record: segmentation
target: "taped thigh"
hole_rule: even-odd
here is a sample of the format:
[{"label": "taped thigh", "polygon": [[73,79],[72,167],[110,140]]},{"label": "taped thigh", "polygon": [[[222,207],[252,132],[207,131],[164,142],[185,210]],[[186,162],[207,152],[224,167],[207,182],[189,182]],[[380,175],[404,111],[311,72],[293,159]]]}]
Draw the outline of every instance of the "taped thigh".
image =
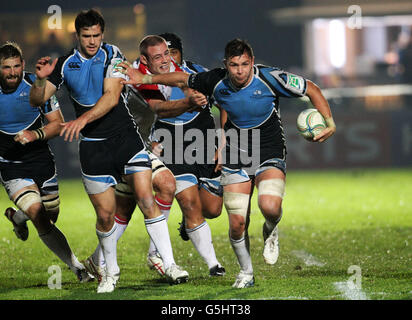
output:
[{"label": "taped thigh", "polygon": [[120,182],[115,186],[115,194],[118,196],[128,198],[134,198],[134,194],[132,189],[123,178],[122,178]]},{"label": "taped thigh", "polygon": [[259,182],[258,189],[258,196],[265,195],[277,196],[283,199],[283,198],[285,194],[285,180],[281,179],[266,179],[268,180],[263,180]]},{"label": "taped thigh", "polygon": [[38,191],[29,189],[30,190],[26,190],[21,193],[15,198],[14,202],[23,212],[27,212],[27,211],[33,204],[42,203],[41,196],[40,198],[40,194]]},{"label": "taped thigh", "polygon": [[157,174],[163,171],[168,170],[170,171],[161,160],[158,159],[155,155],[151,154],[149,154],[151,160],[152,168],[152,180],[154,179]]},{"label": "taped thigh", "polygon": [[60,203],[59,194],[57,193],[53,194],[50,194],[42,196],[41,199],[45,208],[46,212],[49,213],[54,214],[58,214],[59,212],[59,207]]},{"label": "taped thigh", "polygon": [[249,196],[248,194],[232,192],[224,192],[223,195],[223,199],[226,210],[228,214],[235,214],[240,215],[246,219],[249,203]]}]

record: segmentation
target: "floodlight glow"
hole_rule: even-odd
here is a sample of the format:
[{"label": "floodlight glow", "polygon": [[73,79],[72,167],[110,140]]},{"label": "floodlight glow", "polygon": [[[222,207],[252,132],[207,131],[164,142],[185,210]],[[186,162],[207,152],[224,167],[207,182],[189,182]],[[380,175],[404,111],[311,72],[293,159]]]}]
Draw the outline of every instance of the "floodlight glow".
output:
[{"label": "floodlight glow", "polygon": [[337,68],[343,67],[346,61],[346,49],[345,26],[343,22],[339,20],[333,20],[329,22],[329,51],[330,61],[333,66]]}]

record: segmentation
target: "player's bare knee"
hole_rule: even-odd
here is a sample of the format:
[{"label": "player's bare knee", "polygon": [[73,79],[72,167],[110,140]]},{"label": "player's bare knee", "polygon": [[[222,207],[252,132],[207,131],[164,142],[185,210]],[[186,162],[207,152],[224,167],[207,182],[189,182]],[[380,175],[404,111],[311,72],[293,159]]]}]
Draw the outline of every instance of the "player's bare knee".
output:
[{"label": "player's bare knee", "polygon": [[32,204],[31,203],[30,207],[23,211],[25,213],[29,216],[32,221],[35,221],[39,219],[40,215],[44,213],[44,208],[41,202],[37,202]]},{"label": "player's bare knee", "polygon": [[216,202],[212,202],[202,206],[202,212],[204,217],[208,219],[213,219],[219,217],[222,211],[222,203]]},{"label": "player's bare knee", "polygon": [[282,200],[280,197],[272,196],[260,196],[258,200],[258,204],[259,208],[263,215],[267,218],[279,218],[281,214],[281,208]]},{"label": "player's bare knee", "polygon": [[188,216],[192,216],[197,214],[201,215],[201,208],[200,201],[194,197],[193,197],[189,195],[184,195],[178,194],[177,199],[180,207],[184,214]]},{"label": "player's bare knee", "polygon": [[163,200],[168,202],[172,202],[173,201],[176,190],[176,185],[175,178],[171,175],[163,175],[163,179],[160,179],[160,176],[156,176],[156,177],[153,181],[153,188],[156,193],[157,196]]}]

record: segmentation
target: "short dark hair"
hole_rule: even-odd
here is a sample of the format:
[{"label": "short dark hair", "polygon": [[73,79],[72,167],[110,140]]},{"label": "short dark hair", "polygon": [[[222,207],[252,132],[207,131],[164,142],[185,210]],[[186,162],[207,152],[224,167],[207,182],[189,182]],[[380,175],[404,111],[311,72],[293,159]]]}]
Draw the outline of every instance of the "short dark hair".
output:
[{"label": "short dark hair", "polygon": [[163,33],[158,36],[160,36],[165,39],[167,43],[169,48],[173,48],[179,50],[183,59],[183,46],[182,41],[180,37],[173,33]]},{"label": "short dark hair", "polygon": [[139,45],[139,48],[140,54],[146,56],[144,57],[148,57],[147,52],[147,48],[162,43],[166,43],[166,41],[163,37],[155,35],[149,35],[144,38],[141,41]]},{"label": "short dark hair", "polygon": [[14,42],[12,42],[8,41],[0,47],[0,62],[4,59],[6,59],[14,57],[19,57],[23,62],[23,56],[22,51],[18,44]]},{"label": "short dark hair", "polygon": [[240,56],[245,53],[246,53],[252,58],[254,57],[253,50],[251,46],[246,40],[242,40],[242,39],[237,38],[228,42],[225,47],[225,51],[224,56],[225,60],[229,59],[232,57]]},{"label": "short dark hair", "polygon": [[89,11],[85,10],[79,13],[76,18],[75,21],[75,27],[77,34],[80,34],[80,30],[85,27],[90,27],[96,25],[100,25],[102,33],[104,32],[105,22],[103,16],[98,11],[94,9],[90,9]]}]

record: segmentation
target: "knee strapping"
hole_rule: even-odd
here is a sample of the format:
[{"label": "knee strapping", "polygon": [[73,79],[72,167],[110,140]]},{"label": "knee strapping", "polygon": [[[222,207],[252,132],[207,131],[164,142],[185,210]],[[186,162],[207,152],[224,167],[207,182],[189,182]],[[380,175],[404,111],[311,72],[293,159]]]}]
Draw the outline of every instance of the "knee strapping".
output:
[{"label": "knee strapping", "polygon": [[132,190],[129,185],[125,182],[122,181],[117,184],[115,188],[115,194],[122,197],[130,198],[134,198],[134,195]]},{"label": "knee strapping", "polygon": [[41,197],[43,204],[47,213],[56,214],[59,212],[59,207],[60,203],[59,196],[58,194],[51,194],[49,195],[45,195]]},{"label": "knee strapping", "polygon": [[243,216],[246,220],[249,202],[249,195],[247,194],[231,192],[224,192],[223,197],[224,204],[227,212],[229,213],[227,214],[237,214]]},{"label": "knee strapping", "polygon": [[33,204],[42,203],[42,201],[39,192],[38,192],[34,190],[26,190],[17,196],[15,200],[15,204],[24,212],[28,212],[27,211]]},{"label": "knee strapping", "polygon": [[282,179],[267,179],[269,180],[264,180],[259,183],[258,190],[258,196],[263,195],[270,195],[279,197],[283,199],[283,198],[285,194],[285,181]]}]

